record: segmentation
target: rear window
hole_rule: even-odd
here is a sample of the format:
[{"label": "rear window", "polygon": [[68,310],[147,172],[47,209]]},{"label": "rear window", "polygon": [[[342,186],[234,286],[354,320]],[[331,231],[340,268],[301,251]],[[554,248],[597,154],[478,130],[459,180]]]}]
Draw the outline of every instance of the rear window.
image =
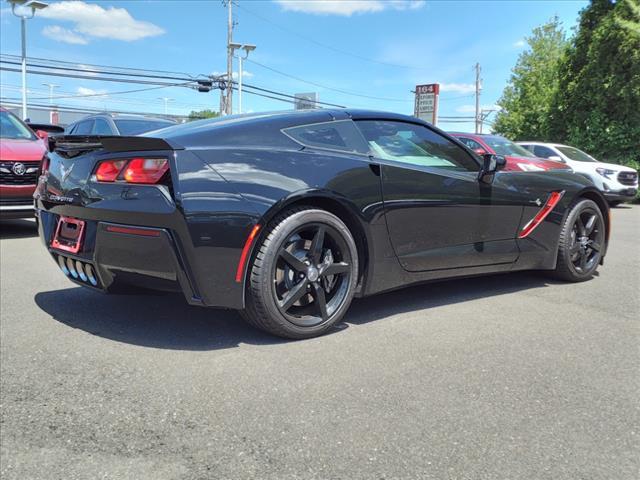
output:
[{"label": "rear window", "polygon": [[368,150],[366,143],[364,139],[351,120],[342,121],[328,122],[288,128],[283,130],[284,133],[302,145],[306,146],[366,154]]},{"label": "rear window", "polygon": [[130,119],[115,119],[114,122],[119,131],[120,135],[137,135],[151,131],[175,125],[173,122],[158,120],[150,120],[142,119],[138,120]]}]

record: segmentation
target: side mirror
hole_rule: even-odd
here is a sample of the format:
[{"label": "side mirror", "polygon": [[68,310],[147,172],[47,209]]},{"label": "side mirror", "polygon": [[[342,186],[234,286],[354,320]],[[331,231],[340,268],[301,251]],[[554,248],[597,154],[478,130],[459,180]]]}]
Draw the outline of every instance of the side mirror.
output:
[{"label": "side mirror", "polygon": [[46,141],[48,138],[48,134],[46,131],[40,130],[36,130],[35,132],[37,137],[41,139]]},{"label": "side mirror", "polygon": [[503,168],[506,164],[506,160],[504,156],[500,155],[488,154],[488,153],[483,155],[483,165],[479,173],[479,179],[481,182],[489,184],[493,182],[494,176],[497,171]]},{"label": "side mirror", "polygon": [[561,157],[557,155],[555,155],[547,157],[548,160],[557,161],[557,162],[566,163]]},{"label": "side mirror", "polygon": [[480,156],[484,156],[487,152],[482,148],[477,148],[473,150],[476,154]]}]

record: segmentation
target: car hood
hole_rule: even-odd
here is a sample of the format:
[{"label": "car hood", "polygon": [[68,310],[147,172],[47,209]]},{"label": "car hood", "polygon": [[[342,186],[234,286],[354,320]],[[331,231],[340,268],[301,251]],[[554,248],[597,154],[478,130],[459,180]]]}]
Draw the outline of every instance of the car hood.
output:
[{"label": "car hood", "polygon": [[7,161],[28,161],[41,160],[46,152],[45,146],[42,140],[8,139],[3,137],[0,141],[0,160]]},{"label": "car hood", "polygon": [[504,170],[517,171],[538,171],[561,170],[569,170],[570,168],[565,164],[558,162],[540,158],[512,156],[505,156],[507,163],[507,168]]}]

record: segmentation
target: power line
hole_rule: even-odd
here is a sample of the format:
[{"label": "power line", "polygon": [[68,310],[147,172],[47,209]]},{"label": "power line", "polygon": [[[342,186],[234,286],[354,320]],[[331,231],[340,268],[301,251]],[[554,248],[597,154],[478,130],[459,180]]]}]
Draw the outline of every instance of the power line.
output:
[{"label": "power line", "polygon": [[[100,69],[105,69],[126,70],[140,72],[182,75],[196,79],[189,73],[173,71],[144,69],[140,68],[126,67],[107,65],[96,64],[78,63],[69,62],[61,60],[55,60],[38,57],[29,57],[28,60],[35,60],[44,63],[60,64],[84,67],[96,67]],[[0,57],[5,57],[12,58],[15,60],[21,60],[20,56],[8,54],[0,54]],[[205,77],[205,74],[199,74],[199,77]]]},{"label": "power line", "polygon": [[380,97],[362,94],[350,91],[344,90],[310,81],[281,71],[252,60],[247,59],[246,61],[286,77],[305,83],[318,87],[344,94],[359,97],[376,100],[400,102],[412,102],[412,99],[401,99]]},{"label": "power line", "polygon": [[[28,70],[28,73],[39,75],[43,75],[60,76],[70,78],[78,78],[88,80],[93,80],[156,85],[161,87],[184,86],[198,82],[195,78],[186,78],[163,76],[158,76],[146,74],[135,74],[112,72],[82,68],[52,66],[30,63],[26,64],[33,68],[57,70],[53,72],[47,72],[39,70]],[[137,77],[149,78],[172,79],[181,80],[185,83],[180,84],[131,79],[125,78],[120,79],[116,78],[96,76],[101,74],[130,76]],[[259,87],[249,84],[245,84],[246,87],[252,88],[276,95],[284,96],[296,100],[295,96],[272,90]],[[345,106],[326,102],[317,101],[316,104],[340,108]],[[0,66],[0,70],[15,72],[20,71],[16,68]],[[16,62],[5,60],[0,57],[0,63],[16,64]],[[63,73],[58,70],[70,71],[79,73]],[[233,81],[227,83],[235,84],[237,82]]]}]

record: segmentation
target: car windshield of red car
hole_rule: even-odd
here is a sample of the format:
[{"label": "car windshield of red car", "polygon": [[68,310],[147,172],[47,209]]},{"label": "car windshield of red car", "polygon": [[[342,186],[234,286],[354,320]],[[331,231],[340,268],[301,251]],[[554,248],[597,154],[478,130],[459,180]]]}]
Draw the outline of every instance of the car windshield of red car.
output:
[{"label": "car windshield of red car", "polygon": [[503,137],[497,136],[487,136],[482,138],[488,146],[489,145],[497,155],[528,157],[536,157],[534,155],[523,147]]},{"label": "car windshield of red car", "polygon": [[21,122],[13,115],[7,111],[0,111],[0,138],[17,139],[23,139],[32,140],[36,138],[29,128]]}]

